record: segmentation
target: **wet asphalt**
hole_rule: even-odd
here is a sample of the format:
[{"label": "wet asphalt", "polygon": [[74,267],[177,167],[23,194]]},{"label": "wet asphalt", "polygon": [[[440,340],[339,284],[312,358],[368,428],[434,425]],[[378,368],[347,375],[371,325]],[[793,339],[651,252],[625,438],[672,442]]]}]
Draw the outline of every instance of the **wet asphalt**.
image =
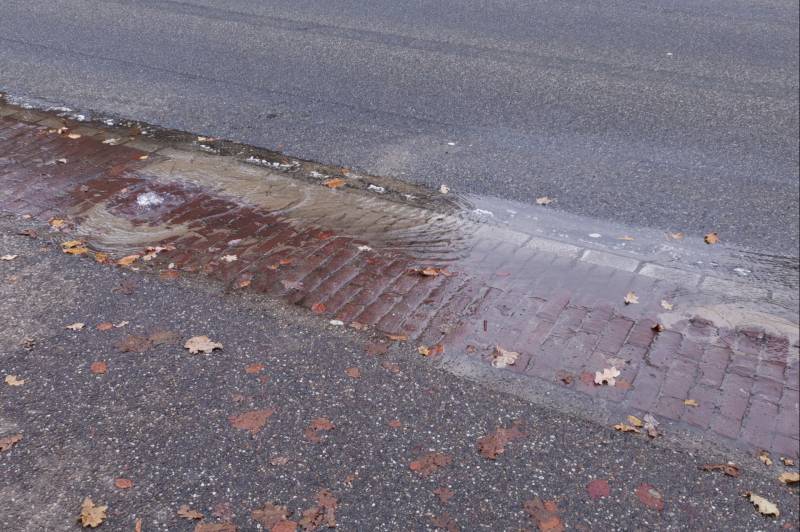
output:
[{"label": "wet asphalt", "polygon": [[[29,221],[0,218],[0,255],[19,255],[0,264],[0,368],[26,382],[16,388],[0,382],[0,437],[21,432],[23,439],[0,457],[0,529],[11,531],[72,530],[84,496],[110,507],[105,530],[132,530],[136,519],[142,519],[142,530],[193,530],[194,524],[175,515],[183,503],[206,515],[205,522],[233,521],[242,530],[260,530],[250,512],[268,502],[286,506],[299,519],[321,489],[329,489],[337,499],[336,520],[340,530],[432,530],[432,517],[447,512],[461,530],[537,530],[522,508],[533,497],[556,501],[561,521],[571,530],[766,530],[798,527],[798,491],[776,480],[783,468],[705,446],[683,447],[673,442],[620,433],[577,416],[567,416],[452,376],[416,354],[414,346],[394,343],[384,355],[368,355],[369,334],[343,329],[265,297],[226,292],[218,285],[190,276],[171,281],[62,254],[56,243],[69,238],[37,226],[42,235],[35,239],[17,234]],[[499,427],[509,427],[513,421],[522,421],[526,437],[511,442],[495,461],[479,455],[476,440]],[[176,339],[138,351],[120,352],[119,341],[129,335],[145,337],[159,330],[175,333]],[[411,462],[427,452],[446,453],[453,461],[426,479],[410,470]],[[233,427],[229,417],[257,409],[275,410],[263,428],[254,434]],[[741,494],[752,490],[779,505],[781,518],[762,518]],[[195,335],[207,335],[225,347],[210,354],[190,354],[181,345]],[[634,493],[641,483],[648,483],[664,496],[664,510],[648,509]],[[700,465],[736,459],[743,469],[739,479],[699,470]],[[304,430],[319,416],[336,425],[315,444],[304,437]],[[609,481],[609,497],[590,499],[585,486],[595,479]],[[447,486],[454,496],[444,505],[432,491]],[[107,373],[94,375],[89,366],[96,361],[106,361]],[[107,331],[96,330],[99,322],[130,323]],[[133,488],[115,488],[117,478],[131,479]],[[246,365],[264,364],[260,373],[246,373]],[[86,324],[79,332],[63,328],[77,321]],[[360,378],[348,376],[347,368],[359,368]]]},{"label": "wet asphalt", "polygon": [[555,209],[634,225],[701,235],[717,230],[725,241],[773,254],[798,256],[798,4],[781,0],[676,1],[665,4],[624,1],[583,2],[498,0],[480,3],[463,0],[400,2],[238,0],[221,3],[209,1],[5,0],[0,21],[0,90],[194,132],[221,136],[309,159],[438,186],[445,182],[453,192],[495,196],[529,203],[543,194],[557,199]]}]

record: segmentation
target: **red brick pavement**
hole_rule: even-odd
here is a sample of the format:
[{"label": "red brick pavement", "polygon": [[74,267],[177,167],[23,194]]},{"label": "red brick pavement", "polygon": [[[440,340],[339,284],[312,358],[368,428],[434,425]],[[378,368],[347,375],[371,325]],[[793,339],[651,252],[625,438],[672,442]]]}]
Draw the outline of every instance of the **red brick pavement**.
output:
[{"label": "red brick pavement", "polygon": [[[449,267],[454,275],[424,276],[414,270],[426,263],[404,252],[366,249],[357,235],[294,222],[192,185],[155,182],[141,172],[151,159],[141,160],[145,152],[125,146],[108,146],[93,138],[70,139],[14,115],[0,119],[0,210],[42,219],[65,218],[79,228],[97,205],[139,227],[180,227],[174,238],[148,244],[171,244],[175,248],[140,266],[164,271],[170,263],[180,272],[201,272],[236,288],[269,293],[346,323],[359,322],[383,333],[407,335],[414,343],[443,344],[446,351],[489,363],[496,345],[521,353],[515,365],[502,369],[571,388],[615,406],[616,410],[633,414],[653,413],[657,418],[795,458],[800,453],[797,346],[757,328],[725,329],[697,317],[682,321],[659,333],[654,330],[661,299],[680,300],[682,291],[666,282],[492,241],[477,241],[469,257]],[[622,372],[615,386],[599,386],[590,381],[595,372],[614,365]],[[144,210],[135,203],[140,194],[153,192],[166,199],[162,204]],[[621,298],[629,289],[639,293],[642,304],[625,306]],[[699,406],[686,406],[686,399],[695,399]],[[237,261],[226,262],[225,255],[236,255]]]}]

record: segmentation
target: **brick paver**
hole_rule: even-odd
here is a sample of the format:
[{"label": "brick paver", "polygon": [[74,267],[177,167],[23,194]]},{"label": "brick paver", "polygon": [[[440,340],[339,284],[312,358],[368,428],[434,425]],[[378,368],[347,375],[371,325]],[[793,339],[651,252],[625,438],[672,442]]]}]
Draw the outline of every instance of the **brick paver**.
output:
[{"label": "brick paver", "polygon": [[[89,137],[73,140],[13,115],[0,119],[0,210],[49,220],[58,216],[79,229],[98,207],[139,227],[149,226],[174,235],[145,245],[171,244],[174,248],[139,266],[163,271],[200,272],[225,282],[233,290],[256,290],[270,293],[334,319],[366,325],[381,333],[407,335],[414,345],[442,343],[447,353],[470,357],[489,365],[496,346],[521,353],[515,364],[497,372],[511,371],[602,399],[622,412],[640,415],[648,412],[671,422],[745,445],[795,457],[799,454],[798,349],[784,337],[772,335],[756,327],[724,328],[699,317],[679,321],[661,332],[654,329],[661,313],[660,300],[680,301],[687,293],[670,282],[509,243],[477,238],[463,260],[447,265],[450,275],[424,276],[418,271],[430,261],[400,249],[370,249],[362,236],[289,218],[188,183],[149,180],[145,167],[160,156],[125,146],[111,146]],[[596,371],[613,366],[622,372],[614,387],[596,385],[590,380]],[[136,201],[147,192],[165,199],[161,204],[143,209]],[[639,293],[641,304],[626,306],[621,300],[629,289]],[[102,247],[102,239],[89,237],[90,244]],[[685,404],[693,398],[699,406]]]}]

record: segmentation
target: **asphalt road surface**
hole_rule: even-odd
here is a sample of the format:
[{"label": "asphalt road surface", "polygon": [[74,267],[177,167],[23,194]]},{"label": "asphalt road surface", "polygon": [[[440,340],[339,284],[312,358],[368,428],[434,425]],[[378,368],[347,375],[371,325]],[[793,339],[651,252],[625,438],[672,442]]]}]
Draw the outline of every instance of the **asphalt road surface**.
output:
[{"label": "asphalt road surface", "polygon": [[0,18],[0,90],[279,149],[292,155],[432,184],[447,183],[453,191],[490,195],[530,202],[540,194],[557,198],[557,209],[644,226],[699,233],[718,230],[724,241],[776,254],[798,255],[798,3],[790,0],[678,0],[666,2],[623,1],[419,0],[403,1],[213,0],[3,0]]}]

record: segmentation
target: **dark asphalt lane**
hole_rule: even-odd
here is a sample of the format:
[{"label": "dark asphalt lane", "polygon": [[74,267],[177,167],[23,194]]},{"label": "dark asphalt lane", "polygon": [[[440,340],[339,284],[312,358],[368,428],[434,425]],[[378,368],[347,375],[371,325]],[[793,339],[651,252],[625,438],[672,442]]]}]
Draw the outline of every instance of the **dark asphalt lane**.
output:
[{"label": "dark asphalt lane", "polygon": [[691,232],[719,231],[724,241],[771,253],[798,255],[798,4],[790,0],[675,1],[660,3],[615,0],[586,2],[499,0],[478,3],[461,0],[373,1],[235,0],[222,3],[210,1],[3,0],[0,21],[0,90],[284,150],[291,155],[432,184],[447,183],[453,190],[532,202],[540,194],[557,198],[557,209],[643,226]]}]

